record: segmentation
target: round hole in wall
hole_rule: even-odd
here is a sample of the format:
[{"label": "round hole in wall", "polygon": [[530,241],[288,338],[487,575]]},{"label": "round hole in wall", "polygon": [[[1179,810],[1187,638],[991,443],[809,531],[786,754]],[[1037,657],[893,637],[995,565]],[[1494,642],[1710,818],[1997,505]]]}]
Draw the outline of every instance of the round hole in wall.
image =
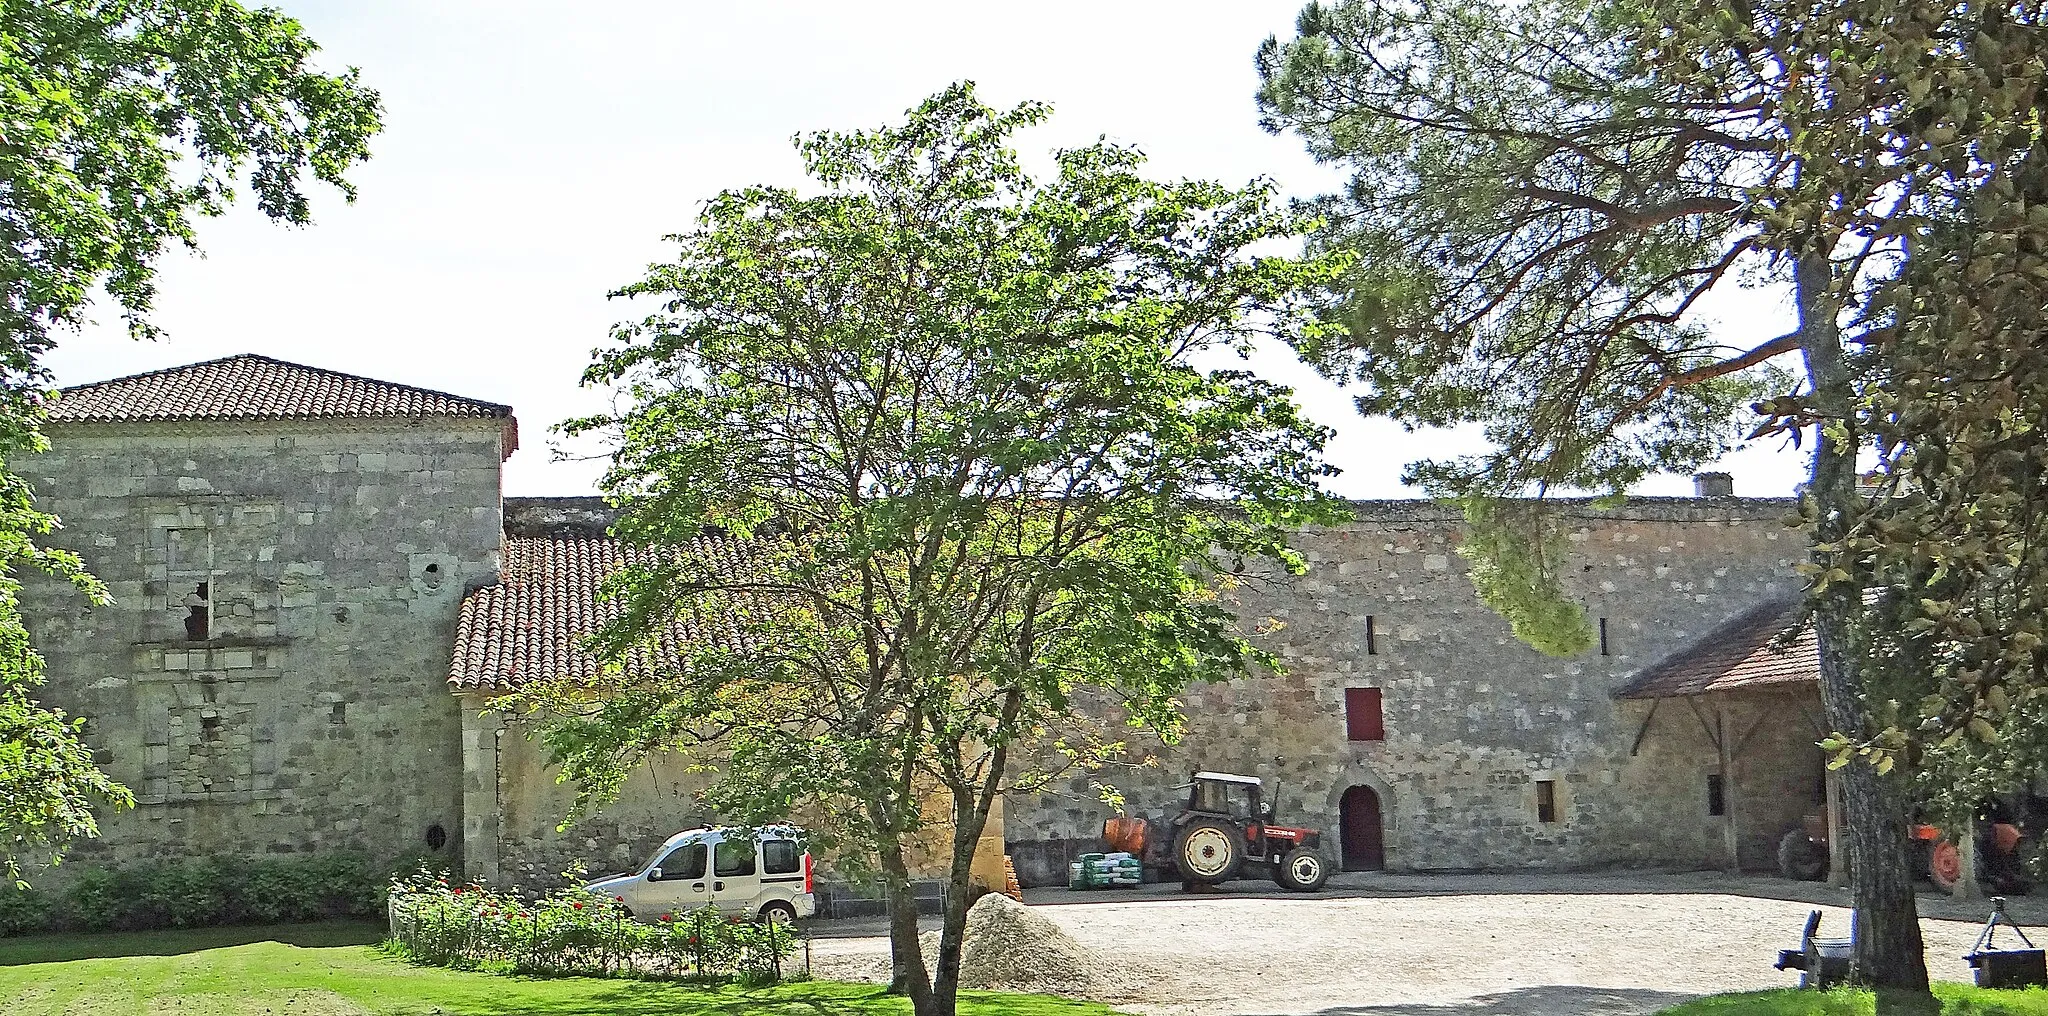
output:
[{"label": "round hole in wall", "polygon": [[423,584],[430,589],[436,588],[440,585],[442,578],[440,566],[436,563],[430,563],[424,566],[422,574]]},{"label": "round hole in wall", "polygon": [[425,832],[425,842],[429,849],[437,851],[446,845],[447,835],[443,826],[437,823],[430,826]]}]

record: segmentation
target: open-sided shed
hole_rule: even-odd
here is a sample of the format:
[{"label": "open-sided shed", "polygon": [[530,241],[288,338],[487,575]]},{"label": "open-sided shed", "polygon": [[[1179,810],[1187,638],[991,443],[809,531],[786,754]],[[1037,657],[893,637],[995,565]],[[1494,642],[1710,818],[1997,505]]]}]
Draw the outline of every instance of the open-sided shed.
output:
[{"label": "open-sided shed", "polygon": [[[1726,864],[1730,869],[1770,867],[1779,838],[1812,811],[1822,811],[1832,833],[1837,813],[1835,779],[1826,772],[1817,743],[1827,732],[1818,693],[1818,647],[1812,628],[1801,624],[1798,599],[1768,601],[1713,628],[1686,647],[1638,673],[1614,693],[1617,699],[1635,703],[1638,720],[1630,755],[1640,754],[1648,737],[1682,738],[1714,752],[1706,789],[1708,812],[1722,819]],[[1829,835],[1831,872],[1842,873],[1841,837]]]}]

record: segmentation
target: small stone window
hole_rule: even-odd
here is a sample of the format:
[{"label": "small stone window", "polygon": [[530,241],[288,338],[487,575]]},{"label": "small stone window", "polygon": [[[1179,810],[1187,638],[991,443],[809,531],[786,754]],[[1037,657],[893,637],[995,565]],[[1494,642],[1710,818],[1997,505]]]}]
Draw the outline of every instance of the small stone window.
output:
[{"label": "small stone window", "polygon": [[195,584],[190,592],[184,595],[180,602],[180,608],[186,612],[182,621],[187,641],[204,641],[210,638],[212,625],[212,606],[211,583],[203,581]]},{"label": "small stone window", "polygon": [[1366,651],[1368,655],[1377,655],[1376,617],[1368,614],[1365,618],[1365,637]]},{"label": "small stone window", "polygon": [[1709,816],[1716,817],[1726,816],[1727,812],[1724,780],[1722,774],[1714,773],[1706,776],[1706,787],[1707,809]]},{"label": "small stone window", "polygon": [[1599,654],[1603,656],[1611,655],[1610,647],[1608,618],[1602,616],[1598,621],[1598,634]]},{"label": "small stone window", "polygon": [[330,719],[333,724],[342,724],[346,723],[346,719],[347,707],[345,702],[335,702],[331,704]]},{"label": "small stone window", "polygon": [[445,828],[440,824],[436,823],[427,828],[424,839],[427,846],[430,850],[439,851],[447,844],[447,834]]},{"label": "small stone window", "polygon": [[1556,784],[1554,780],[1539,780],[1535,782],[1537,819],[1541,823],[1555,823],[1559,821],[1557,803]]}]

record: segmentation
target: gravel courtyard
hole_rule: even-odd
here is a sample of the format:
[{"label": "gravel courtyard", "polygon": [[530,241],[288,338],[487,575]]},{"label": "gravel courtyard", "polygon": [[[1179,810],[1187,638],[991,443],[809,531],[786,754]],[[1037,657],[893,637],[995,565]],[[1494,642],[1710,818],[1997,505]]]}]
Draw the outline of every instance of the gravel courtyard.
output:
[{"label": "gravel courtyard", "polygon": [[[1706,873],[1606,875],[1342,876],[1324,893],[1308,897],[1263,891],[1187,898],[1170,885],[1119,892],[1029,891],[1026,902],[1111,963],[1129,967],[1131,991],[1102,1000],[1148,1016],[1251,1016],[1258,1013],[1369,1016],[1625,1016],[1649,1012],[1701,993],[1791,985],[1797,978],[1771,969],[1777,948],[1793,946],[1806,914],[1818,904],[1825,910],[1822,935],[1847,935],[1847,891],[1816,884]],[[1921,900],[1931,972],[1937,979],[1968,980],[1963,959],[1990,909],[1983,901],[1959,902],[1923,893]],[[887,948],[878,926],[820,926],[813,959],[819,976],[885,977]],[[2010,910],[2031,931],[2035,920],[2048,920],[2048,900],[2019,899]]]}]

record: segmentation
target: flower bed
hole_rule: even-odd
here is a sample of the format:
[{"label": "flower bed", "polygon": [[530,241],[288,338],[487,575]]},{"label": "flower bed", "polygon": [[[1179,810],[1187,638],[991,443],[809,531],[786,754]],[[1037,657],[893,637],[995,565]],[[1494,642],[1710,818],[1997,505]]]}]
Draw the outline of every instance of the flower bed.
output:
[{"label": "flower bed", "polygon": [[416,963],[508,973],[737,981],[768,984],[783,979],[799,941],[791,927],[775,922],[729,918],[713,908],[661,915],[657,923],[641,923],[628,916],[619,898],[596,895],[580,887],[563,889],[535,902],[476,884],[450,885],[444,878],[425,872],[394,881],[389,893],[390,945]]}]

